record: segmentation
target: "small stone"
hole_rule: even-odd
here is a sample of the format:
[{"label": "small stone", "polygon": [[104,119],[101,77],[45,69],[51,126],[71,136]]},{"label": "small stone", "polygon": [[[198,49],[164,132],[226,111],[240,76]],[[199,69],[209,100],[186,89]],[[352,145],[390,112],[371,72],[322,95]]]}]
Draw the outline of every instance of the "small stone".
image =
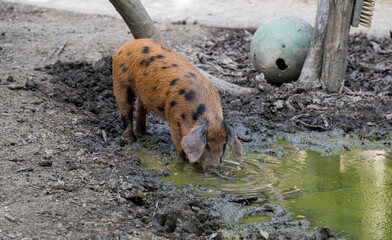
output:
[{"label": "small stone", "polygon": [[37,86],[35,82],[31,79],[29,80],[25,83],[25,88],[28,89],[35,89]]},{"label": "small stone", "polygon": [[197,212],[201,211],[200,210],[200,208],[195,206],[190,207],[193,208],[191,209]]},{"label": "small stone", "polygon": [[76,155],[78,156],[82,156],[85,152],[85,150],[84,149],[80,149],[77,153]]},{"label": "small stone", "polygon": [[55,151],[54,150],[45,148],[45,150],[44,150],[47,155],[52,155]]},{"label": "small stone", "polygon": [[67,171],[70,171],[77,170],[79,167],[76,163],[72,162],[67,162],[67,169],[66,167]]},{"label": "small stone", "polygon": [[75,132],[75,136],[78,137],[85,137],[86,135],[80,132]]},{"label": "small stone", "polygon": [[299,225],[304,228],[310,228],[311,227],[311,223],[306,219],[302,219],[299,221]]},{"label": "small stone", "polygon": [[269,233],[267,231],[261,230],[259,231],[261,238],[261,239],[265,239],[268,240],[269,238]]},{"label": "small stone", "polygon": [[16,236],[10,233],[7,234],[3,233],[3,234],[11,239],[15,239],[16,237]]},{"label": "small stone", "polygon": [[46,160],[47,161],[42,161],[37,164],[41,167],[51,167],[52,165],[52,161]]},{"label": "small stone", "polygon": [[4,31],[3,33],[2,31],[1,36],[5,36],[6,35]]},{"label": "small stone", "polygon": [[284,105],[284,101],[283,100],[279,100],[277,101],[273,104],[278,110],[282,109]]},{"label": "small stone", "polygon": [[8,76],[7,79],[8,82],[14,82],[14,78],[12,76]]},{"label": "small stone", "polygon": [[15,220],[17,219],[8,213],[6,215],[5,213],[5,218],[10,221],[13,222],[17,221]]},{"label": "small stone", "polygon": [[23,87],[14,83],[10,85],[9,88],[11,90],[19,90],[23,88]]},{"label": "small stone", "polygon": [[166,169],[162,169],[159,171],[159,175],[163,177],[169,176],[170,175],[170,171],[169,173],[168,169],[164,168]]},{"label": "small stone", "polygon": [[28,168],[23,168],[19,169],[16,171],[17,173],[22,172],[31,172],[35,170],[31,167],[26,167]]}]

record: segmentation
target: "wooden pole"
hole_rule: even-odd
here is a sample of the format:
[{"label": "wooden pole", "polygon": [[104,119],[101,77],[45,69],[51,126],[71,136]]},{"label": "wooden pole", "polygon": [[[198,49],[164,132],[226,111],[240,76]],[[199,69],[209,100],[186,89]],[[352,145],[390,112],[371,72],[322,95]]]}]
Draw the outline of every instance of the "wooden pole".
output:
[{"label": "wooden pole", "polygon": [[[119,13],[129,28],[131,32],[135,39],[146,38],[153,38],[166,44],[164,40],[161,36],[159,30],[155,26],[150,17],[146,11],[140,0],[109,0],[113,5]],[[218,89],[224,92],[228,92],[234,95],[246,95],[251,94],[257,92],[257,89],[247,88],[236,85],[215,77],[211,75],[200,69],[198,69],[206,78],[210,80],[213,85]]]},{"label": "wooden pole", "polygon": [[330,5],[328,22],[324,50],[322,71],[321,80],[328,92],[339,92],[343,85],[347,67],[347,63],[348,39],[352,16],[355,0],[330,0]]},{"label": "wooden pole", "polygon": [[317,13],[311,40],[308,52],[301,73],[297,86],[303,89],[310,89],[317,86],[320,86],[320,80],[323,62],[323,57],[324,47],[327,29],[328,18],[329,12],[330,0],[318,0]]}]

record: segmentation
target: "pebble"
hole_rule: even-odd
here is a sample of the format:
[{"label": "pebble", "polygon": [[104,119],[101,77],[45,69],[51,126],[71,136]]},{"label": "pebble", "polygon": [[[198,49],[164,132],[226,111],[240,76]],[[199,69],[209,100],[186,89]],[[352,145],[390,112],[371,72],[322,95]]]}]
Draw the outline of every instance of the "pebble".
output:
[{"label": "pebble", "polygon": [[80,156],[84,155],[85,151],[84,149],[80,149],[77,153],[77,154],[75,155]]},{"label": "pebble", "polygon": [[283,100],[279,100],[277,101],[273,104],[278,110],[282,109],[284,105],[284,101]]},{"label": "pebble", "polygon": [[45,148],[44,150],[47,155],[52,155],[54,152],[54,150]]},{"label": "pebble", "polygon": [[31,172],[35,170],[31,167],[26,167],[28,168],[23,168],[19,169],[16,171],[17,173],[22,172]]},{"label": "pebble", "polygon": [[14,83],[10,85],[9,88],[11,90],[19,90],[23,88],[23,86],[15,84],[16,83]]},{"label": "pebble", "polygon": [[13,222],[17,221],[15,220],[17,219],[8,213],[6,215],[5,213],[5,218],[10,221]]},{"label": "pebble", "polygon": [[10,82],[15,82],[12,76],[8,76],[7,81]]},{"label": "pebble", "polygon": [[47,161],[42,161],[37,164],[41,167],[51,167],[52,165],[52,161],[46,160]]},{"label": "pebble", "polygon": [[170,175],[170,171],[169,173],[168,169],[164,168],[166,169],[162,169],[159,171],[159,175],[165,177]]},{"label": "pebble", "polygon": [[72,171],[78,169],[79,167],[76,163],[72,162],[68,162],[67,165],[67,171]]},{"label": "pebble", "polygon": [[28,89],[33,89],[37,87],[36,83],[31,79],[29,80],[25,83],[25,88]]},{"label": "pebble", "polygon": [[12,239],[15,239],[17,237],[15,235],[8,233],[9,234],[3,233],[4,235]]},{"label": "pebble", "polygon": [[86,135],[80,132],[75,132],[75,136],[78,137],[85,137]]}]

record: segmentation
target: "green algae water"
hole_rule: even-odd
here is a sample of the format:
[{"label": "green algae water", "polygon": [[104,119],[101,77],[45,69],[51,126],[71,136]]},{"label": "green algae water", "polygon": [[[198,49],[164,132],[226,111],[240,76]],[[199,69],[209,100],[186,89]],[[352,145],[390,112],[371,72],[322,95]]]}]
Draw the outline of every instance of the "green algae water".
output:
[{"label": "green algae water", "polygon": [[[319,227],[328,226],[335,230],[339,236],[349,239],[392,239],[392,159],[387,149],[352,149],[335,154],[325,155],[315,151],[298,149],[296,144],[281,140],[273,149],[245,155],[241,166],[232,160],[230,151],[226,151],[223,170],[234,180],[228,180],[220,177],[204,175],[199,166],[170,160],[159,160],[141,152],[137,152],[144,160],[144,164],[146,168],[158,170],[167,169],[171,174],[163,178],[179,187],[185,185],[206,196],[215,197],[222,193],[226,193],[238,195],[259,195],[259,200],[255,204],[273,203],[283,206],[296,218],[306,218],[315,226]],[[264,217],[252,217],[242,219],[240,223],[251,223],[257,221],[269,221]]]}]

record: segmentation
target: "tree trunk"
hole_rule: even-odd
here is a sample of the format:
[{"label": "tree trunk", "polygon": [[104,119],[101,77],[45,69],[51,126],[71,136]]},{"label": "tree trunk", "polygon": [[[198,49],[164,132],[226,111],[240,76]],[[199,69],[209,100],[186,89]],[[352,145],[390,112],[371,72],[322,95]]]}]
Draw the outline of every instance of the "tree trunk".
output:
[{"label": "tree trunk", "polygon": [[109,0],[119,13],[129,28],[131,32],[135,39],[146,38],[153,38],[159,41],[163,41],[160,35],[159,31],[152,22],[152,20],[139,0]]},{"label": "tree trunk", "polygon": [[[144,38],[153,38],[166,44],[164,40],[161,38],[159,30],[155,26],[152,21],[150,17],[141,3],[140,0],[109,0],[114,6],[128,26],[131,32],[135,39]],[[215,77],[211,75],[200,69],[198,69],[206,78],[210,80],[213,85],[218,89],[225,92],[228,92],[235,95],[245,95],[257,92],[256,89],[247,88],[236,85]]]},{"label": "tree trunk", "polygon": [[315,87],[320,86],[320,80],[322,68],[324,47],[327,29],[328,17],[330,2],[330,0],[319,0],[318,2],[316,19],[315,21],[314,30],[312,34],[311,42],[309,48],[301,73],[297,86],[304,89],[310,89]]},{"label": "tree trunk", "polygon": [[328,23],[326,36],[324,50],[323,62],[321,80],[328,92],[339,92],[339,91],[343,85],[347,66],[348,39],[354,5],[354,0],[331,0],[330,5]]}]

